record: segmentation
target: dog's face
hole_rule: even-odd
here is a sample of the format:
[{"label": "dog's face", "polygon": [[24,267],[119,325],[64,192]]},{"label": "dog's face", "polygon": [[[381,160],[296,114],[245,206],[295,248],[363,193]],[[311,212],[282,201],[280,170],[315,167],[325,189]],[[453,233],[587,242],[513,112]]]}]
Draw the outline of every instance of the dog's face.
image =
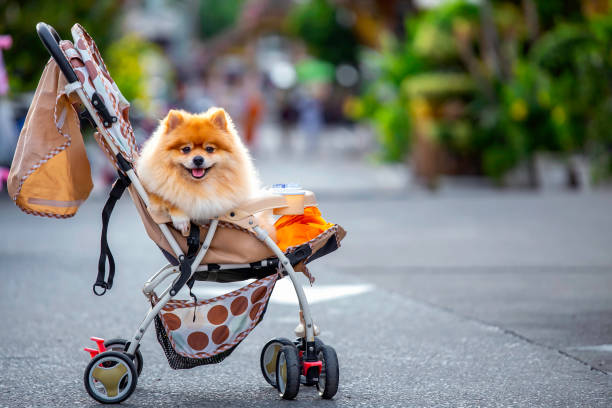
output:
[{"label": "dog's face", "polygon": [[196,183],[210,181],[215,177],[215,173],[232,165],[235,142],[227,127],[229,126],[225,111],[219,109],[210,113],[194,115],[181,111],[171,110],[161,125],[165,127],[162,146],[165,151],[166,166],[170,165],[176,171],[186,180]]}]

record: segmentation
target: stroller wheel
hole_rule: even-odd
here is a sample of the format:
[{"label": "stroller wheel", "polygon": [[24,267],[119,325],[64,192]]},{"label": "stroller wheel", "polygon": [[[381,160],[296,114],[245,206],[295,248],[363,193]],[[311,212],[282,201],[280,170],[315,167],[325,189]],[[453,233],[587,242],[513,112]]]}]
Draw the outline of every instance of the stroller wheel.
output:
[{"label": "stroller wheel", "polygon": [[323,345],[318,351],[318,357],[322,364],[321,372],[318,379],[317,387],[320,396],[324,399],[330,399],[337,393],[339,381],[339,366],[337,356],[335,351],[331,346]]},{"label": "stroller wheel", "polygon": [[[324,344],[324,343],[319,337],[315,337],[315,350],[317,353]],[[293,342],[299,344],[303,345],[300,347],[304,347],[305,339],[306,338],[297,338],[295,342]]]},{"label": "stroller wheel", "polygon": [[129,397],[133,392],[136,386],[138,377],[136,369],[131,359],[125,354],[121,352],[111,351],[106,351],[93,357],[87,366],[84,375],[84,384],[89,395],[97,401],[105,404],[120,403]]},{"label": "stroller wheel", "polygon": [[289,400],[295,398],[299,392],[300,380],[300,367],[297,347],[287,345],[282,347],[278,354],[276,365],[276,381],[279,394],[283,399]]},{"label": "stroller wheel", "polygon": [[[315,352],[318,356],[318,354],[321,349],[325,344],[324,343],[320,338],[316,337],[315,338]],[[301,375],[301,384],[307,386],[314,386],[316,385],[316,381],[308,381],[306,377],[303,375]],[[303,343],[304,345],[303,341],[306,341],[303,339],[297,339]]]},{"label": "stroller wheel", "polygon": [[315,338],[315,348],[317,352],[321,349],[321,347],[325,345],[323,341],[320,338],[316,337]]},{"label": "stroller wheel", "polygon": [[278,354],[281,348],[286,345],[289,346],[293,346],[293,342],[286,338],[275,338],[266,343],[261,351],[260,360],[260,366],[264,378],[268,383],[274,387],[276,387],[276,365]]},{"label": "stroller wheel", "polygon": [[[106,340],[104,344],[108,352],[109,351],[125,352],[125,346],[128,342],[127,340],[119,338],[114,339]],[[137,349],[134,357],[132,360],[137,371],[138,376],[140,376],[142,371],[143,365],[143,358],[141,352]]]}]

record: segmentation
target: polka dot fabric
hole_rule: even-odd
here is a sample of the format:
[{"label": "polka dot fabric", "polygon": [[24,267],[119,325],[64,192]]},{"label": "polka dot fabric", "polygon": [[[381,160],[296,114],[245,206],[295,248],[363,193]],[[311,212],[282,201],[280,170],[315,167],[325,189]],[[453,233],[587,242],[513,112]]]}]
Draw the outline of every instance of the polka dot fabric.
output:
[{"label": "polka dot fabric", "polygon": [[210,299],[198,301],[194,308],[194,302],[190,300],[170,300],[160,312],[160,318],[172,346],[180,356],[192,358],[208,358],[232,348],[243,340],[258,323],[268,301],[279,275],[272,275],[256,281],[235,291]]}]

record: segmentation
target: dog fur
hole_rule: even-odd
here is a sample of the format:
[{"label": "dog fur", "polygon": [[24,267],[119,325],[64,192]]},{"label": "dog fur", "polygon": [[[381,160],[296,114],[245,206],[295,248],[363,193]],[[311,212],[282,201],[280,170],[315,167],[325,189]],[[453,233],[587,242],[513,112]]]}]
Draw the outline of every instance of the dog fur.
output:
[{"label": "dog fur", "polygon": [[[184,235],[188,234],[190,220],[203,221],[226,213],[248,199],[256,196],[260,193],[259,181],[248,150],[240,139],[228,114],[222,108],[211,108],[202,114],[193,114],[180,110],[171,110],[148,141],[143,146],[136,168],[138,175],[150,197],[150,211],[169,215],[175,228],[181,231]],[[263,225],[269,231],[269,225]]]}]

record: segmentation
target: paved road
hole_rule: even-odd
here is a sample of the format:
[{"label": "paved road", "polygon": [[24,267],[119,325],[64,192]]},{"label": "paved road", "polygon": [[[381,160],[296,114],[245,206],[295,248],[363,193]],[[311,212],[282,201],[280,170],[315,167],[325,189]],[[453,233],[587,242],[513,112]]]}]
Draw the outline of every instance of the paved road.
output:
[{"label": "paved road", "polygon": [[[331,193],[321,197],[321,207],[329,219],[344,225],[350,233],[341,250],[311,265],[317,280],[314,287],[345,293],[339,285],[350,285],[362,294],[329,298],[312,291],[314,315],[323,332],[322,338],[337,349],[341,366],[341,387],[334,401],[320,401],[313,389],[303,388],[296,402],[286,404],[259,374],[258,358],[261,346],[272,336],[290,336],[296,321],[296,307],[286,302],[287,291],[272,302],[265,319],[228,359],[221,364],[182,371],[171,371],[151,331],[143,340],[144,370],[135,393],[123,406],[263,407],[360,406],[612,406],[612,379],[609,352],[589,351],[588,347],[612,343],[612,252],[609,247],[612,240],[612,194],[570,195],[478,192],[473,194],[430,196],[426,194],[362,195],[350,199]],[[92,335],[104,337],[130,336],[146,312],[147,304],[140,291],[142,284],[164,260],[145,234],[128,199],[121,201],[112,220],[110,238],[118,266],[115,286],[109,295],[99,298],[90,294],[98,257],[100,200],[89,200],[74,219],[61,221],[36,218],[21,213],[6,199],[1,199],[0,306],[3,315],[0,333],[0,406],[93,406],[82,385],[82,374],[89,357],[81,349]]]}]

